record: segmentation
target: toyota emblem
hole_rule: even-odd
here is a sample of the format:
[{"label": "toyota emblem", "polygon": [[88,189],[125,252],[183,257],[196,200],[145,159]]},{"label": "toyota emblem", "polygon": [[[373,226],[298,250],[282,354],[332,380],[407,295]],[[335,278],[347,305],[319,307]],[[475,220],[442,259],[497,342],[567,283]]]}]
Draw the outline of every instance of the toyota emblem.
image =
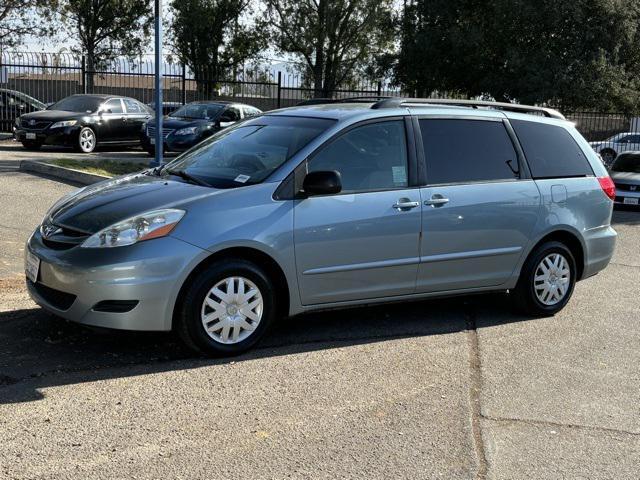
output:
[{"label": "toyota emblem", "polygon": [[31,126],[34,126],[36,123],[37,122],[33,119],[32,118],[29,122],[30,127]]}]

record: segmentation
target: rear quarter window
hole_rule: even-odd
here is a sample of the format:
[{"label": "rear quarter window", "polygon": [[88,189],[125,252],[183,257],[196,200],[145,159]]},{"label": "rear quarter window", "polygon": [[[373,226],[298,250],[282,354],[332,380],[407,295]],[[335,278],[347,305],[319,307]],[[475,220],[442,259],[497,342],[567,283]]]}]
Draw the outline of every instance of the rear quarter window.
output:
[{"label": "rear quarter window", "polygon": [[572,177],[581,177],[595,175],[584,153],[569,132],[563,127],[541,123],[518,120],[510,120],[525,154],[533,179]]}]

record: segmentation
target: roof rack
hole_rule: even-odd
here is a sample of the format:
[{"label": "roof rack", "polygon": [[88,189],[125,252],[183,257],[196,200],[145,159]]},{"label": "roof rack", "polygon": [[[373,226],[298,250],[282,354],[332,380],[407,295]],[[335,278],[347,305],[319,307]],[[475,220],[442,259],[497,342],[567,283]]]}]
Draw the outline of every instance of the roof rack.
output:
[{"label": "roof rack", "polygon": [[557,111],[550,108],[499,102],[468,100],[442,99],[430,99],[408,98],[394,97],[384,99],[377,102],[371,107],[372,109],[397,108],[404,106],[421,105],[437,105],[467,107],[476,109],[479,108],[490,108],[507,111],[523,113],[539,113],[547,117],[566,120],[564,116]]},{"label": "roof rack", "polygon": [[313,98],[306,100],[304,100],[296,104],[296,106],[305,106],[325,104],[342,103],[367,103],[378,102],[394,98],[390,96],[377,96],[362,96],[356,97],[334,98]]}]

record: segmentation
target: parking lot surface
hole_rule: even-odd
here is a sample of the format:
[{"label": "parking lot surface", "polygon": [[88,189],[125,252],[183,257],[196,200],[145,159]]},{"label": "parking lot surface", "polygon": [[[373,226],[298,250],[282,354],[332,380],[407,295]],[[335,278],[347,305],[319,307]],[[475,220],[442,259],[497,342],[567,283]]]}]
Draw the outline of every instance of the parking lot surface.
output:
[{"label": "parking lot surface", "polygon": [[146,334],[89,330],[47,315],[30,301],[23,289],[22,256],[23,243],[55,198],[70,190],[71,186],[7,169],[0,171],[0,259],[0,478],[212,478],[247,479],[316,478],[569,479],[636,479],[640,477],[640,217],[640,211],[616,211],[613,218],[620,237],[613,262],[603,273],[578,284],[569,306],[554,318],[535,319],[512,314],[506,295],[475,296],[327,312],[281,321],[254,352],[229,360],[196,359],[169,334]]}]

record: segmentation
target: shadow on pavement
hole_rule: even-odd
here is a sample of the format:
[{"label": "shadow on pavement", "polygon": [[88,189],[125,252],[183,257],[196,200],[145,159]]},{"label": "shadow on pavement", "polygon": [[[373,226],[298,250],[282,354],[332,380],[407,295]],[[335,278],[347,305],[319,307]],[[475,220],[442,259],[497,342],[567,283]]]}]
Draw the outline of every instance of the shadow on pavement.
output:
[{"label": "shadow on pavement", "polygon": [[[392,340],[402,338],[449,334],[474,328],[475,311],[483,305],[496,311],[496,323],[528,320],[511,314],[508,296],[495,294],[487,296],[474,296],[333,311],[306,315],[280,321],[253,351],[238,357],[223,359],[212,359],[194,356],[171,333],[146,333],[88,329],[52,316],[39,309],[31,309],[0,313],[0,403],[12,403],[32,401],[42,398],[39,388],[185,369],[285,355]],[[483,327],[492,326],[484,319]]]},{"label": "shadow on pavement", "polygon": [[627,206],[621,205],[616,205],[614,209],[612,220],[612,224],[615,228],[615,225],[636,225],[640,224],[640,207]]}]

